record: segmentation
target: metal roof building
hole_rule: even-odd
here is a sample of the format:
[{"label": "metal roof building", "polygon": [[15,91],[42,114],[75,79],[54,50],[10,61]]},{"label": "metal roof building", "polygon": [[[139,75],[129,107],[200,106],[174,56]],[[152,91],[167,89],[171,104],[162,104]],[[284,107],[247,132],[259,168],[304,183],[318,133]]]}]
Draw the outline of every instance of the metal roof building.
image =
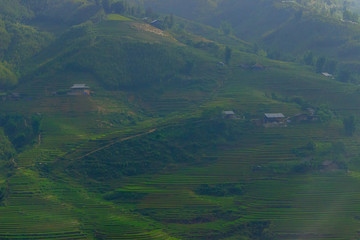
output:
[{"label": "metal roof building", "polygon": [[88,89],[91,87],[89,87],[85,84],[75,84],[70,88],[73,89]]},{"label": "metal roof building", "polygon": [[273,118],[285,118],[285,116],[281,113],[265,113],[265,115],[264,113],[265,117],[270,119]]}]

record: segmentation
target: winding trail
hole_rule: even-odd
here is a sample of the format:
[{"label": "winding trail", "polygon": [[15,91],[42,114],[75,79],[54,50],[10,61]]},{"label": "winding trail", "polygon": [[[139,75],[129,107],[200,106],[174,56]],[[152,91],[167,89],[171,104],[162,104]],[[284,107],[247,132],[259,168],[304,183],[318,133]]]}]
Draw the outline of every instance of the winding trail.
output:
[{"label": "winding trail", "polygon": [[117,143],[128,140],[138,137],[142,136],[147,135],[156,131],[158,130],[155,128],[143,133],[142,133],[127,137],[117,140],[106,145],[102,147],[96,149],[84,155],[77,158],[75,159],[77,160],[81,159],[90,155],[97,152],[107,148]]}]

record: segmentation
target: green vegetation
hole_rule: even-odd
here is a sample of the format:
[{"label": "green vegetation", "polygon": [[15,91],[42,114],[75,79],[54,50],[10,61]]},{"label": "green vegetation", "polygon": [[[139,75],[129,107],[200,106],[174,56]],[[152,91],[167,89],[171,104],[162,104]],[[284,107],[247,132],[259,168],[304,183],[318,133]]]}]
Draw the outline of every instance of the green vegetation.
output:
[{"label": "green vegetation", "polygon": [[[341,20],[344,10],[355,13],[357,8],[342,1],[312,1],[208,0],[204,1],[152,0],[136,1],[114,0],[0,0],[0,239],[282,239],[354,239],[358,238],[359,227],[360,139],[357,129],[359,114],[360,89],[358,85],[358,25],[348,18]],[[264,113],[284,113],[285,120],[263,125]],[[71,95],[70,86],[82,83],[88,85],[90,94]]]},{"label": "green vegetation", "polygon": [[107,17],[108,20],[123,21],[130,21],[132,20],[124,16],[117,14],[109,14]]},{"label": "green vegetation", "polygon": [[206,195],[222,197],[227,196],[242,195],[243,193],[243,191],[241,187],[237,187],[236,184],[217,184],[213,186],[209,186],[208,184],[201,184],[195,191],[196,193],[200,195]]},{"label": "green vegetation", "polygon": [[[230,1],[185,1],[175,0],[170,1],[160,0],[146,0],[144,3],[164,12],[172,12],[177,15],[210,25],[216,28],[220,27],[222,33],[232,32],[235,36],[248,41],[253,41],[264,50],[266,55],[273,59],[291,61],[301,61],[305,53],[312,52],[314,57],[322,56],[333,59],[341,60],[343,67],[359,74],[358,49],[358,37],[359,25],[351,21],[343,19],[343,11],[352,15],[351,7],[359,4],[346,1],[277,1],[273,0],[264,2],[260,0]],[[312,64],[310,58],[306,64]]]},{"label": "green vegetation", "polygon": [[3,128],[6,135],[17,150],[19,150],[26,146],[27,144],[31,144],[38,135],[40,131],[41,116],[37,115],[34,115],[30,118],[25,117],[20,115],[0,115],[0,126]]},{"label": "green vegetation", "polygon": [[3,87],[8,87],[15,86],[17,84],[18,80],[15,74],[8,69],[4,66],[0,64],[0,87],[5,88]]},{"label": "green vegetation", "polygon": [[346,118],[343,121],[345,133],[348,136],[352,136],[354,133],[356,129],[356,125],[355,121],[354,116],[350,116]]}]

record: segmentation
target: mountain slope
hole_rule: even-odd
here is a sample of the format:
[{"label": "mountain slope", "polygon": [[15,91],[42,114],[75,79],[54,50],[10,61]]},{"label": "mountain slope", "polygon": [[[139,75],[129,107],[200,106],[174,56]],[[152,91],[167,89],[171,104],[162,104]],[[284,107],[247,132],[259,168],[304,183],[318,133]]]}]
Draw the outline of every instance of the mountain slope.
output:
[{"label": "mountain slope", "polygon": [[[0,131],[0,238],[9,239],[281,239],[356,239],[359,231],[359,149],[360,137],[356,128],[359,115],[360,88],[353,83],[343,83],[316,73],[312,67],[297,63],[270,59],[254,46],[215,28],[176,18],[174,26],[161,30],[148,24],[152,19],[137,18],[132,15],[104,14],[95,20],[78,23],[73,14],[83,8],[88,10],[84,16],[91,16],[95,1],[32,1],[33,7],[27,6],[38,18],[26,23],[41,29],[51,26],[60,30],[45,33],[32,27],[19,26],[20,33],[41,43],[32,54],[21,53],[19,63],[5,64],[6,68],[18,68],[22,75],[19,84],[9,92],[10,97],[2,95],[0,125],[7,137]],[[277,37],[288,40],[287,48],[300,53],[306,43],[293,50],[291,40],[298,38],[288,27],[316,19],[305,14],[296,20],[294,8],[284,9],[280,6],[258,1],[237,1],[232,8],[248,5],[257,9],[265,5],[257,15],[265,17],[253,20],[241,15],[242,20],[248,23],[249,38],[260,35],[259,42],[265,39],[274,46],[282,43]],[[225,16],[225,1],[192,1],[194,13],[207,14],[194,8],[206,3],[204,10]],[[264,113],[283,113],[286,117],[283,123],[263,124]],[[90,94],[68,95],[71,85],[82,83],[90,86]],[[273,16],[272,10],[283,12],[280,18],[256,29],[249,29]],[[63,18],[54,12],[62,13],[64,6],[71,6],[70,13]],[[247,12],[249,8],[235,9],[227,17],[234,17],[236,12]],[[40,18],[52,17],[59,20],[44,24]],[[6,24],[15,25],[13,20],[6,20]],[[226,116],[231,111],[235,112],[234,116]],[[203,19],[212,23],[212,18]],[[45,36],[51,34],[49,42]],[[5,172],[3,166],[10,167]]]},{"label": "mountain slope", "polygon": [[[336,12],[331,15],[330,10],[331,5],[317,2],[316,3],[328,10],[321,11],[314,6],[315,2],[306,1],[298,2],[249,0],[241,1],[190,1],[182,5],[183,1],[171,1],[149,0],[144,4],[160,11],[176,14],[185,17],[213,26],[221,28],[225,22],[230,24],[233,34],[247,41],[255,41],[271,55],[286,56],[282,59],[301,58],[307,51],[311,51],[318,56],[326,56],[337,60],[347,66],[345,68],[358,74],[358,63],[359,65],[358,53],[360,25],[356,23],[342,20],[342,14]],[[339,12],[341,4],[333,6]],[[200,9],[207,9],[203,12],[199,12]]]}]

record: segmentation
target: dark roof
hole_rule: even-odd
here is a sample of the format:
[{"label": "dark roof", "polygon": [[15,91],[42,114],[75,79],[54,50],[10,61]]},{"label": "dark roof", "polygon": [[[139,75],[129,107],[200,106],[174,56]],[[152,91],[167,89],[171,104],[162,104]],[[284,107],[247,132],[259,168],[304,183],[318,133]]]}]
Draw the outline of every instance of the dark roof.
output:
[{"label": "dark roof", "polygon": [[285,118],[285,116],[281,113],[265,113],[265,117],[268,118]]}]

